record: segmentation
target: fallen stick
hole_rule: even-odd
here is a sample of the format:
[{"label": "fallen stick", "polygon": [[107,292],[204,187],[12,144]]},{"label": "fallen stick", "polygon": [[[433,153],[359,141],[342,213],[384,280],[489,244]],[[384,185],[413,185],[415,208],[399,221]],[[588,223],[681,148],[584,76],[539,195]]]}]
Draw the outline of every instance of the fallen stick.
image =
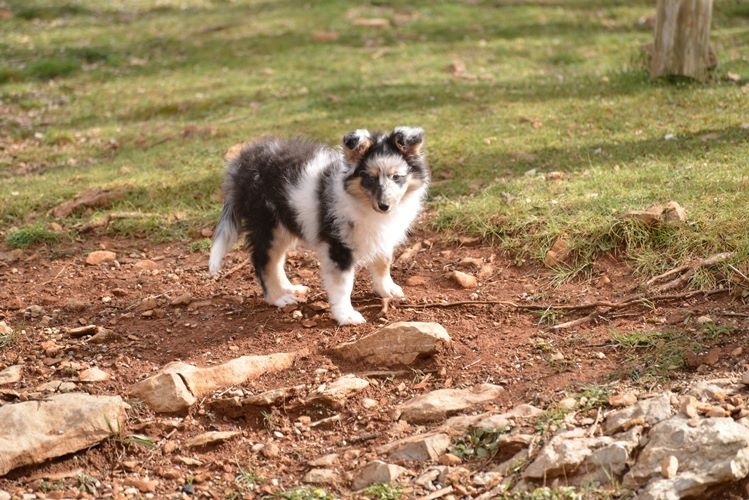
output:
[{"label": "fallen stick", "polygon": [[239,264],[235,266],[224,274],[223,277],[225,278],[229,276],[246,267],[249,263],[249,259],[245,259],[244,261]]},{"label": "fallen stick", "polygon": [[137,218],[160,217],[160,215],[153,213],[131,212],[120,212],[114,213],[107,214],[104,218],[89,222],[85,224],[74,226],[79,233],[85,233],[95,229],[108,226],[111,221],[118,220]]},{"label": "fallen stick", "polygon": [[723,252],[696,261],[690,264],[683,265],[652,278],[646,282],[647,286],[652,286],[657,283],[675,275],[680,275],[675,278],[657,287],[654,291],[658,293],[677,288],[689,282],[692,278],[698,269],[715,265],[726,261],[734,256],[735,252]]}]

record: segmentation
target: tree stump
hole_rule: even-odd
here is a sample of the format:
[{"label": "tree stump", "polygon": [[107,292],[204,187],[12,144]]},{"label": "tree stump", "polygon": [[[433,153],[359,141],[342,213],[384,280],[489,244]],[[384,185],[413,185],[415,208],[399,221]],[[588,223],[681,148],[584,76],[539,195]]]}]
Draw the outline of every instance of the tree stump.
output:
[{"label": "tree stump", "polygon": [[655,41],[650,68],[651,79],[671,75],[684,76],[704,82],[711,66],[709,40],[713,0],[657,0]]}]

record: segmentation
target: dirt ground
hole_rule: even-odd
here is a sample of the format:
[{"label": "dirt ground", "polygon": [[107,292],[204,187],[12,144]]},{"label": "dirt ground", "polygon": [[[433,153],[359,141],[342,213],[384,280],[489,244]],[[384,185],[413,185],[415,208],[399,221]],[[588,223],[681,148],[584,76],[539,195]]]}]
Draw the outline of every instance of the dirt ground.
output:
[{"label": "dirt ground", "polygon": [[[341,472],[352,471],[376,456],[373,448],[419,430],[394,420],[394,407],[416,394],[443,387],[463,387],[484,381],[504,386],[504,397],[475,411],[532,403],[542,408],[587,384],[617,381],[647,391],[658,385],[680,384],[690,377],[737,372],[749,363],[745,340],[749,325],[749,306],[728,294],[672,300],[647,308],[629,308],[572,328],[553,330],[550,325],[585,316],[588,311],[575,311],[564,317],[552,317],[502,304],[413,308],[394,304],[384,318],[377,317],[381,305],[371,291],[366,273],[358,273],[354,303],[369,321],[358,327],[337,327],[327,312],[309,304],[324,300],[314,255],[301,249],[291,255],[287,268],[291,280],[312,287],[307,305],[279,310],[262,303],[259,287],[242,251],[229,254],[221,278],[208,277],[206,251],[191,252],[189,242],[154,244],[146,240],[91,237],[85,241],[17,252],[4,248],[0,265],[0,316],[18,333],[12,345],[0,348],[0,368],[23,362],[26,374],[19,384],[0,388],[1,404],[38,397],[36,386],[54,379],[75,382],[78,389],[95,394],[120,394],[131,403],[127,434],[84,451],[40,465],[17,470],[0,479],[0,488],[15,493],[31,492],[49,497],[120,495],[138,479],[150,479],[154,497],[176,496],[185,488],[217,498],[279,493],[298,487],[310,460],[333,451],[347,457]],[[312,352],[285,372],[266,375],[241,387],[246,393],[301,384],[312,390],[346,372],[367,376],[372,384],[339,412],[341,420],[329,427],[302,428],[296,414],[279,407],[258,419],[234,419],[211,411],[203,400],[186,415],[160,416],[128,396],[129,387],[170,361],[181,360],[205,367],[241,355],[290,351],[308,347]],[[494,300],[521,304],[573,304],[620,299],[632,293],[638,279],[623,263],[607,258],[597,264],[593,278],[555,286],[550,271],[530,264],[520,265],[491,247],[458,242],[420,230],[407,243],[422,242],[422,249],[412,258],[394,267],[394,280],[403,286],[409,305]],[[328,348],[376,330],[380,324],[397,321],[433,321],[442,323],[454,340],[452,349],[411,367],[379,374],[376,366],[352,365],[325,354]],[[632,353],[612,342],[612,332],[658,330],[698,332],[697,317],[708,314],[731,332],[709,339],[689,369],[674,371],[672,379],[632,379]],[[241,436],[209,448],[184,449],[179,445],[192,436],[208,430],[240,430]],[[454,268],[476,274],[476,269],[458,264],[466,257],[481,259],[484,274],[476,289],[463,289],[447,276]],[[92,323],[115,331],[113,340],[98,345],[68,335],[65,329]],[[95,365],[112,376],[108,381],[90,383],[77,382],[78,371]],[[118,260],[97,266],[85,265],[86,254],[101,249],[115,251]],[[257,452],[259,445],[274,442],[278,448],[277,456]],[[380,403],[372,409],[360,405],[363,397]],[[257,478],[258,487],[252,491],[247,478]],[[346,487],[327,489],[346,496]],[[148,439],[127,439],[132,432]],[[314,421],[327,415],[308,415]],[[171,305],[178,296],[184,304]]]}]

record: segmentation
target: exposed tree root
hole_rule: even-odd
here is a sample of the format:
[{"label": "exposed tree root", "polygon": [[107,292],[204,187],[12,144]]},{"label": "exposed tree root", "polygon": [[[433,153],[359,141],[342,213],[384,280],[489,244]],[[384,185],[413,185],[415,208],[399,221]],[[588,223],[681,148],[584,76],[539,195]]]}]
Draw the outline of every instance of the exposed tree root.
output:
[{"label": "exposed tree root", "polygon": [[646,282],[647,287],[652,287],[658,283],[670,279],[670,280],[654,288],[653,291],[659,293],[677,288],[687,284],[692,278],[697,270],[722,263],[734,256],[734,252],[723,252],[701,259],[695,261],[689,264],[680,266],[652,278]]}]

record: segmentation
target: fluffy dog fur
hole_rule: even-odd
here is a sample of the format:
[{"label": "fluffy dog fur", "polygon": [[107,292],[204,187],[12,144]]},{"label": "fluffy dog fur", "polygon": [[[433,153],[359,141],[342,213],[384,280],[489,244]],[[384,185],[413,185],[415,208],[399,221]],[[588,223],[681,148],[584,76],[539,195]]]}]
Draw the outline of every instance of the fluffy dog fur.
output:
[{"label": "fluffy dog fur", "polygon": [[374,291],[382,297],[403,297],[403,290],[391,279],[390,270],[394,248],[405,240],[409,228],[418,214],[430,180],[430,173],[422,151],[424,133],[421,128],[399,127],[388,133],[374,133],[361,129],[344,136],[341,149],[334,149],[305,141],[268,138],[244,147],[238,157],[229,162],[224,187],[224,208],[213,239],[209,265],[210,274],[218,273],[224,256],[243,232],[247,233],[246,244],[251,250],[253,264],[267,302],[280,307],[297,302],[297,295],[306,293],[307,287],[290,283],[284,271],[286,252],[300,240],[317,252],[320,262],[322,283],[327,293],[333,316],[340,325],[365,323],[363,316],[352,307],[350,298],[357,266],[366,266],[371,273]]}]

